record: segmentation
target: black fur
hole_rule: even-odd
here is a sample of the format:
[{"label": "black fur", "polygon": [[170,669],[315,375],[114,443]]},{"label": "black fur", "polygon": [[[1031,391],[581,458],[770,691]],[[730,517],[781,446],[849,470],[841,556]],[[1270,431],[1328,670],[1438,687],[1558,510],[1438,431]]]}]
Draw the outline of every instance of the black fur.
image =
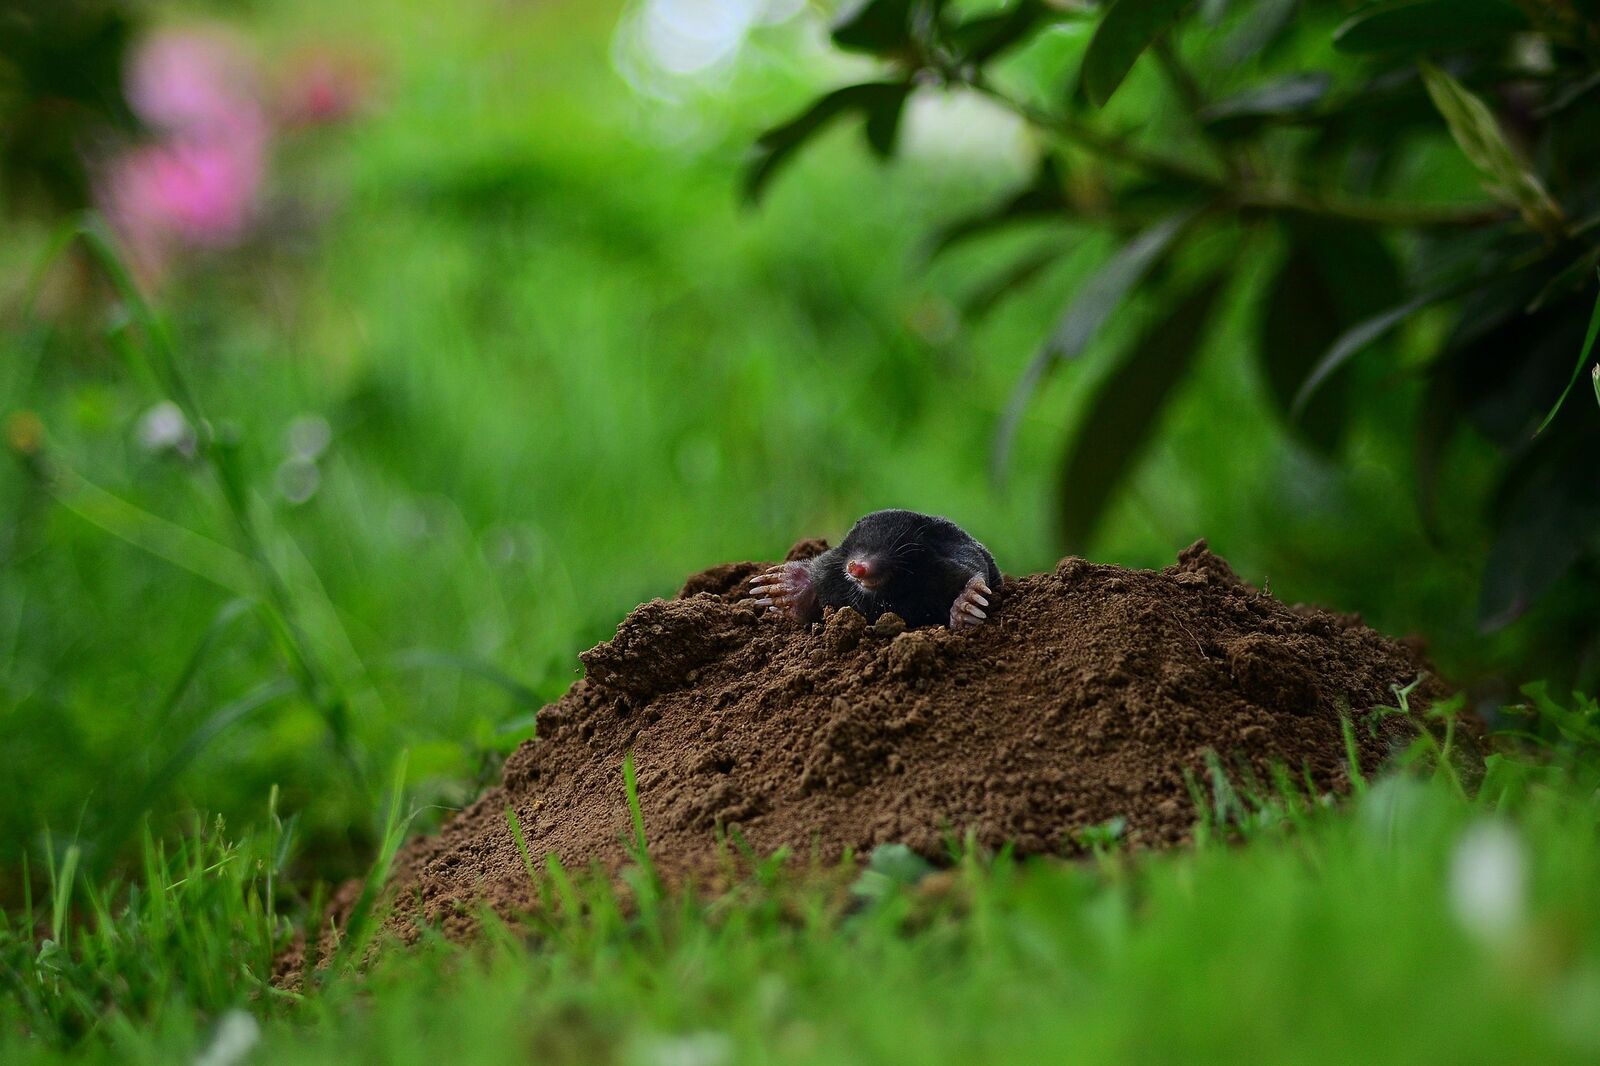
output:
[{"label": "black fur", "polygon": [[[992,556],[985,547],[949,519],[903,510],[882,510],[863,517],[851,529],[840,545],[814,558],[809,565],[819,607],[851,607],[871,621],[886,612],[896,613],[912,627],[947,624],[952,604],[973,576],[981,573],[989,587],[998,594],[1002,578]],[[857,585],[846,572],[846,563],[853,557],[867,555],[888,571],[884,584],[870,591]]]}]

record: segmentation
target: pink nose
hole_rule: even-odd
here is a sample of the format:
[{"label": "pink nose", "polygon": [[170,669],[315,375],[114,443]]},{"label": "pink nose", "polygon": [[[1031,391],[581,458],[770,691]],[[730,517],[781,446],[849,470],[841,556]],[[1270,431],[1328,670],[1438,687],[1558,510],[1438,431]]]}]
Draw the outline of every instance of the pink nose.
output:
[{"label": "pink nose", "polygon": [[861,582],[870,582],[875,576],[875,570],[868,562],[858,559],[851,559],[847,565],[847,572]]}]

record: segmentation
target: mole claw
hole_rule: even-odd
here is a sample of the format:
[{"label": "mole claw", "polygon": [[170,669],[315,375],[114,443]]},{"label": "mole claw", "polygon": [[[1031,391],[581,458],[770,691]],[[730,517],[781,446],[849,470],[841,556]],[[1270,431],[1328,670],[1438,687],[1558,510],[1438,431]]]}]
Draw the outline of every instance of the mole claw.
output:
[{"label": "mole claw", "polygon": [[972,602],[981,607],[986,607],[989,605],[989,601],[984,595],[974,595],[972,598]]}]

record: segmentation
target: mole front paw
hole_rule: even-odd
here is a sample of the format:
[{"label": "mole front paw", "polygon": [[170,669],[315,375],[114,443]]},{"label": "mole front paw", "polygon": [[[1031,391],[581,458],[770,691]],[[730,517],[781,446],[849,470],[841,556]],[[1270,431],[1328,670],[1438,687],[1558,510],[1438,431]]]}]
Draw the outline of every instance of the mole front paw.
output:
[{"label": "mole front paw", "polygon": [[949,628],[957,632],[977,627],[988,618],[985,609],[991,604],[989,598],[994,593],[986,583],[982,574],[972,576],[961,593],[957,596],[950,609]]},{"label": "mole front paw", "polygon": [[754,603],[766,609],[766,613],[780,615],[801,621],[812,620],[816,614],[816,592],[808,565],[802,561],[793,561],[773,567],[752,579],[750,593]]}]

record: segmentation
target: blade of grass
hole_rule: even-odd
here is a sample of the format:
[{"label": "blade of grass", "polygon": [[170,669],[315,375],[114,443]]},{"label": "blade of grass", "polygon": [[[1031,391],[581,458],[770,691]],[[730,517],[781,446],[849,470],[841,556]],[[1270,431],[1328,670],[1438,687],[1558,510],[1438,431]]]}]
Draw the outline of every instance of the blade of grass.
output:
[{"label": "blade of grass", "polygon": [[285,677],[262,683],[236,699],[224,704],[205,719],[149,778],[131,803],[127,805],[118,826],[122,831],[115,834],[113,839],[119,839],[129,823],[149,810],[172,783],[216,737],[241,721],[292,694],[297,688],[294,682]]},{"label": "blade of grass", "polygon": [[532,856],[519,820],[515,811],[510,805],[506,807],[506,819],[515,844],[531,882],[537,883],[538,880]]},{"label": "blade of grass", "polygon": [[378,854],[363,883],[360,894],[347,919],[343,935],[328,968],[328,974],[335,976],[344,973],[348,965],[358,961],[375,932],[374,911],[390,874],[394,857],[403,841],[413,815],[401,815],[409,753],[406,749],[398,757],[394,771],[386,817]]},{"label": "blade of grass", "polygon": [[54,459],[49,465],[48,488],[55,500],[70,512],[116,538],[239,596],[251,596],[257,589],[250,560],[226,546],[144,510],[95,485]]},{"label": "blade of grass", "polygon": [[171,686],[162,704],[152,719],[152,735],[161,736],[175,710],[197,675],[201,666],[225,631],[238,619],[245,616],[257,601],[248,597],[239,597],[226,602],[216,613],[187,659],[182,670]]},{"label": "blade of grass", "polygon": [[81,853],[79,846],[75,843],[68,846],[63,854],[59,870],[54,859],[52,843],[47,833],[46,843],[52,903],[51,938],[58,947],[64,948],[68,930],[66,922]]},{"label": "blade of grass", "polygon": [[395,669],[418,669],[436,667],[453,669],[487,682],[505,691],[520,706],[537,708],[544,703],[532,688],[488,662],[473,656],[441,649],[416,648],[394,654],[385,660],[385,664]]},{"label": "blade of grass", "polygon": [[650,863],[645,825],[638,794],[636,773],[633,756],[630,751],[624,758],[623,769],[625,795],[632,822],[633,836],[631,847],[635,860],[648,869]]},{"label": "blade of grass", "polygon": [[1366,791],[1367,783],[1361,769],[1358,748],[1353,725],[1348,714],[1341,714],[1341,729],[1347,760],[1352,791],[1358,795]]}]

